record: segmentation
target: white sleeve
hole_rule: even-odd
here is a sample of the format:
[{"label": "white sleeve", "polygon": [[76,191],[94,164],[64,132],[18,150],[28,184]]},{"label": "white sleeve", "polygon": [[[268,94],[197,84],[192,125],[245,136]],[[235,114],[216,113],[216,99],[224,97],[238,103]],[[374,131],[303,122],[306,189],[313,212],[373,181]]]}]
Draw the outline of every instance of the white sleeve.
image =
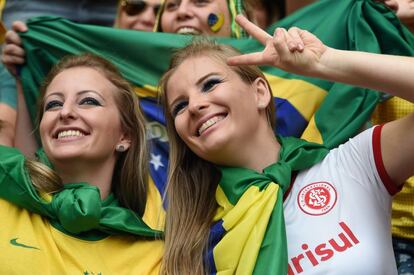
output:
[{"label": "white sleeve", "polygon": [[354,182],[361,185],[362,188],[367,189],[384,205],[390,200],[390,196],[396,194],[399,190],[392,181],[384,168],[380,145],[381,143],[381,135],[382,125],[379,125],[366,130],[361,133],[336,149],[336,161],[338,168],[343,170],[346,174],[355,179]]}]

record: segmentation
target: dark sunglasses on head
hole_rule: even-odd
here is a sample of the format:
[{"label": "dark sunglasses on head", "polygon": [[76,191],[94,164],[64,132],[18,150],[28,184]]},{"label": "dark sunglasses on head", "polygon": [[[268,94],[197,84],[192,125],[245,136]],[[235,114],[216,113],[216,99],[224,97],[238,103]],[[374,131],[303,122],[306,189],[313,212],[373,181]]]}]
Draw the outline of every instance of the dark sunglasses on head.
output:
[{"label": "dark sunglasses on head", "polygon": [[153,9],[154,14],[157,14],[159,10],[161,5],[157,4],[152,6],[146,2],[142,0],[124,0],[120,3],[122,8],[129,16],[137,15],[141,13],[149,6]]}]

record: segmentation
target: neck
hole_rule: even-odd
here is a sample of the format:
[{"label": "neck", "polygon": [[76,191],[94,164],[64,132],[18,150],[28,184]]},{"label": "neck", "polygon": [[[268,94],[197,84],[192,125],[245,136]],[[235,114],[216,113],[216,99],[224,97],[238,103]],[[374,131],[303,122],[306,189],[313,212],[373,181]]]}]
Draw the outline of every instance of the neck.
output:
[{"label": "neck", "polygon": [[272,129],[268,125],[266,120],[264,127],[257,127],[255,134],[251,135],[248,140],[244,140],[240,143],[234,142],[231,149],[226,153],[222,152],[228,157],[225,161],[221,163],[223,165],[246,168],[254,170],[258,172],[262,172],[264,168],[278,161],[279,157],[280,145]]},{"label": "neck", "polygon": [[275,136],[272,130],[256,142],[252,142],[250,146],[246,147],[247,148],[243,152],[244,164],[241,166],[247,168],[254,170],[258,172],[262,172],[266,167],[278,161],[279,159],[280,145]]},{"label": "neck", "polygon": [[64,161],[61,163],[54,163],[55,170],[58,173],[62,180],[63,184],[72,183],[85,182],[91,185],[98,187],[100,191],[101,199],[105,199],[111,192],[111,186],[113,173],[115,165],[115,161],[109,161],[105,163],[100,162],[95,164],[93,161],[88,161],[87,163],[79,161]]}]

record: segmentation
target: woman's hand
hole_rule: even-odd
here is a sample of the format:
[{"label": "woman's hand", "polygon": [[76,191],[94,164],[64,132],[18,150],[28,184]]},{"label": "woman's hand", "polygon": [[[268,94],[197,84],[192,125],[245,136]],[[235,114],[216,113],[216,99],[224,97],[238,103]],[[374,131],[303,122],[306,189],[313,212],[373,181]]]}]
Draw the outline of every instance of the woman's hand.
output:
[{"label": "woman's hand", "polygon": [[237,16],[236,20],[239,25],[265,46],[264,50],[260,52],[252,53],[229,58],[228,65],[269,65],[277,67],[289,72],[306,75],[313,75],[320,65],[320,59],[328,48],[315,36],[307,31],[294,27],[288,30],[281,28],[276,29],[273,37],[255,25],[243,16]]},{"label": "woman's hand", "polygon": [[386,6],[392,10],[396,12],[398,10],[399,6],[399,2],[396,0],[377,0],[376,2],[382,3]]},{"label": "woman's hand", "polygon": [[12,30],[7,31],[5,38],[5,44],[3,48],[1,59],[5,66],[9,71],[9,72],[15,76],[17,75],[17,70],[16,65],[24,64],[25,60],[25,52],[22,46],[22,42],[20,37],[17,32],[24,32],[28,29],[26,24],[20,21],[15,21],[12,25]]},{"label": "woman's hand", "polygon": [[409,26],[410,26],[414,25],[414,0],[397,0],[398,4],[397,17],[405,24]]}]

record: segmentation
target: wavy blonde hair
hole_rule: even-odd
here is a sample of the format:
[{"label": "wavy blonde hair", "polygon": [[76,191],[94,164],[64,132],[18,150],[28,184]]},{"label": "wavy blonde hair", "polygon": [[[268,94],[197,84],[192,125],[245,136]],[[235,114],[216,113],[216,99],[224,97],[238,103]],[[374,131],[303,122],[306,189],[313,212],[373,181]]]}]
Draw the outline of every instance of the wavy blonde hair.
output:
[{"label": "wavy blonde hair", "polygon": [[[193,153],[177,134],[174,124],[174,120],[168,107],[167,100],[168,93],[167,89],[169,80],[179,66],[187,59],[202,56],[207,56],[221,62],[225,67],[227,58],[240,54],[237,50],[227,45],[220,45],[206,38],[201,37],[196,39],[189,45],[176,52],[172,58],[169,68],[160,81],[161,98],[164,108],[170,145],[169,170],[169,175],[166,189],[167,213],[165,233],[165,251],[161,270],[165,274],[208,274],[209,268],[205,261],[208,244],[209,231],[217,206],[215,199],[215,193],[220,176],[214,165],[200,158]],[[260,69],[256,66],[230,66],[232,70],[238,74],[242,81],[251,84],[259,77],[267,81]],[[272,99],[266,109],[268,121],[274,128],[274,105]]]},{"label": "wavy blonde hair", "polygon": [[[47,76],[41,88],[37,123],[41,121],[44,111],[44,97],[47,88],[56,76],[65,70],[77,67],[84,67],[93,69],[99,72],[117,88],[114,96],[117,107],[120,113],[121,125],[123,130],[131,139],[131,144],[128,150],[119,154],[114,170],[112,181],[112,191],[123,206],[133,210],[142,216],[144,211],[147,195],[149,149],[146,138],[145,119],[137,97],[128,81],[124,79],[118,70],[112,63],[101,57],[90,53],[79,55],[74,55],[65,57],[57,64],[54,67]],[[46,192],[54,192],[59,191],[62,187],[62,182],[57,174],[45,165],[31,160],[26,160],[26,166],[31,176],[33,184],[40,190]]]}]

